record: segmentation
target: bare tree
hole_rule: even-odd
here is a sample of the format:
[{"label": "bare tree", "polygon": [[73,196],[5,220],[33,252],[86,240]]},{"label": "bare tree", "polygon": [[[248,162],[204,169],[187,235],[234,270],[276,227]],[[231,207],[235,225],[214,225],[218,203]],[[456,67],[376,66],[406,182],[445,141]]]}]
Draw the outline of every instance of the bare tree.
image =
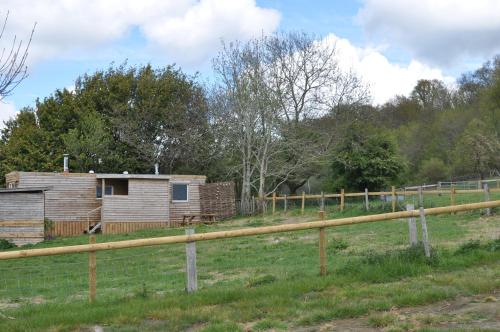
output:
[{"label": "bare tree", "polygon": [[264,196],[266,173],[271,155],[274,150],[273,146],[278,140],[277,124],[278,120],[275,103],[273,101],[273,97],[266,83],[266,77],[269,66],[265,63],[265,44],[262,39],[256,39],[243,44],[237,42],[224,45],[223,50],[214,61],[214,68],[220,79],[221,88],[217,91],[225,102],[218,103],[219,108],[218,117],[223,123],[225,128],[224,134],[229,138],[231,146],[236,150],[239,157],[240,163],[237,169],[242,179],[241,192],[242,212],[249,212],[253,188],[257,188],[260,197]]},{"label": "bare tree", "polygon": [[[244,213],[249,210],[252,192],[257,192],[260,199],[274,191],[281,185],[299,174],[303,179],[308,177],[304,170],[314,169],[315,163],[325,154],[328,141],[317,129],[315,121],[327,114],[337,105],[343,105],[362,95],[359,81],[355,75],[341,71],[334,57],[334,47],[326,48],[321,46],[311,37],[301,34],[284,34],[255,39],[243,44],[237,42],[223,45],[223,50],[214,61],[214,68],[219,77],[220,89],[219,94],[225,102],[218,102],[218,117],[226,130],[225,134],[230,138],[230,144],[238,157],[239,165],[235,169],[242,178],[241,193],[242,209]],[[265,208],[264,199],[261,207]]]},{"label": "bare tree", "polygon": [[358,105],[368,101],[368,91],[357,75],[351,71],[340,68],[337,56],[336,45],[325,41],[318,41],[313,36],[298,32],[289,32],[275,35],[269,38],[267,46],[269,50],[270,62],[275,64],[271,67],[269,84],[280,107],[280,112],[284,120],[283,135],[288,142],[288,153],[284,161],[289,167],[279,183],[285,182],[293,193],[308,180],[311,174],[315,174],[316,162],[325,154],[333,140],[333,133],[326,131],[321,135],[314,120],[335,112],[347,105]]},{"label": "bare tree", "polygon": [[[28,56],[28,52],[32,39],[36,25],[35,23],[31,32],[28,42],[24,45],[23,41],[17,39],[17,36],[14,36],[13,40],[9,47],[3,47],[0,57],[0,100],[3,100],[7,96],[9,96],[12,92],[20,83],[23,80],[28,76],[26,61]],[[9,13],[8,11],[0,31],[0,41],[4,37],[4,33],[8,22]]]}]

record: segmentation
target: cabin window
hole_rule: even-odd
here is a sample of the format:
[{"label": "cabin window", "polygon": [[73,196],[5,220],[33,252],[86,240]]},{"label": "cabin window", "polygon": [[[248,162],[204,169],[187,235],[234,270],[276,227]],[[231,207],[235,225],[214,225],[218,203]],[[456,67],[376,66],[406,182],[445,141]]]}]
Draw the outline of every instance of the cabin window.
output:
[{"label": "cabin window", "polygon": [[175,202],[187,202],[188,200],[188,184],[178,183],[173,183],[172,186],[172,201]]},{"label": "cabin window", "polygon": [[[105,194],[106,195],[113,195],[113,187],[109,185],[106,185]],[[102,188],[101,186],[97,186],[96,189],[96,198],[102,198]]]},{"label": "cabin window", "polygon": [[[105,179],[105,196],[119,196],[128,195],[128,179]],[[96,189],[96,197],[98,198],[102,198],[102,186],[97,186]]]}]

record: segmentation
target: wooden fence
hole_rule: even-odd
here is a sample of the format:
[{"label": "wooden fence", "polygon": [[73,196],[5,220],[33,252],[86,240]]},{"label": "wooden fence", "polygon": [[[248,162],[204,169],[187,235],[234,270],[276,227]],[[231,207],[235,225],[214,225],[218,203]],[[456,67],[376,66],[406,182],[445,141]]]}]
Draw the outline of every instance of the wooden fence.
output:
[{"label": "wooden fence", "polygon": [[[196,249],[195,242],[202,241],[287,232],[314,229],[319,229],[319,262],[321,275],[326,274],[326,241],[325,228],[364,223],[405,218],[412,218],[421,217],[422,229],[426,229],[425,224],[425,216],[480,209],[490,209],[500,206],[500,200],[451,206],[395,212],[329,220],[321,220],[310,222],[241,229],[237,230],[223,231],[195,234],[193,229],[186,229],[186,235],[131,240],[99,243],[95,243],[95,235],[89,235],[89,244],[59,247],[0,252],[0,260],[79,253],[89,253],[89,302],[94,301],[96,294],[96,251],[111,250],[180,243],[186,243],[186,257],[187,291],[193,291],[197,289],[196,265]],[[425,248],[425,255],[429,254],[428,244]],[[324,218],[324,213],[320,213],[320,218]],[[426,239],[426,233],[423,238]]]},{"label": "wooden fence", "polygon": [[461,194],[484,193],[485,197],[485,200],[489,200],[489,192],[500,192],[500,188],[490,189],[486,182],[481,189],[458,190],[452,186],[450,190],[425,190],[425,186],[416,187],[416,190],[398,190],[393,186],[390,191],[375,191],[371,192],[367,189],[363,192],[349,193],[345,193],[345,189],[341,189],[340,193],[330,193],[326,194],[322,192],[322,194],[306,195],[303,191],[301,195],[291,195],[277,196],[275,192],[270,196],[265,197],[265,201],[272,201],[272,213],[275,214],[276,210],[276,202],[280,201],[284,201],[283,208],[286,213],[288,206],[288,201],[293,200],[301,200],[301,212],[304,213],[306,200],[313,199],[320,200],[320,205],[324,207],[324,200],[328,198],[339,198],[339,210],[342,211],[345,209],[345,199],[348,197],[364,197],[365,210],[369,210],[369,196],[384,196],[389,197],[392,205],[392,211],[395,212],[397,205],[398,197],[415,196],[419,196],[419,204],[421,207],[425,195],[450,195],[450,205],[456,205],[456,196]]}]

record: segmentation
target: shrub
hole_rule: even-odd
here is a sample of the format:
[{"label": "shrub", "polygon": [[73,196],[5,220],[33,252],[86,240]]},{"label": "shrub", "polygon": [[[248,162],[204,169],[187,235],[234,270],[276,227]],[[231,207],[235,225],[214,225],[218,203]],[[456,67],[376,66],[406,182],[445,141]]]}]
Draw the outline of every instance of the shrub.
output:
[{"label": "shrub", "polygon": [[14,248],[16,247],[16,245],[9,241],[4,239],[0,239],[0,250],[2,250]]}]

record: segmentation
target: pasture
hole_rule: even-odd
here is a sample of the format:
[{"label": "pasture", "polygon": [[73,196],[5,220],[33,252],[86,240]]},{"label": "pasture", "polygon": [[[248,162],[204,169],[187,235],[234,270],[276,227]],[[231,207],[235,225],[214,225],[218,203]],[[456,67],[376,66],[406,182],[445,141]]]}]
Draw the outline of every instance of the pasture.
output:
[{"label": "pasture", "polygon": [[[429,216],[427,221],[432,252],[431,258],[425,258],[421,245],[409,249],[407,220],[397,220],[337,227],[327,229],[327,276],[319,276],[318,231],[313,230],[201,242],[196,243],[199,291],[189,294],[185,293],[185,246],[180,244],[97,252],[97,300],[92,304],[88,304],[88,254],[79,254],[0,261],[0,330],[5,331],[90,331],[96,324],[106,331],[146,331],[187,330],[191,331],[340,330],[354,329],[419,330],[500,328],[497,298],[500,285],[500,217],[496,215],[489,217],[482,216],[480,210],[452,215]],[[237,218],[212,225],[194,227],[198,233],[317,220],[317,207],[310,204],[302,216],[299,209],[289,208],[287,213]],[[328,219],[389,211],[390,204],[372,202],[368,213],[361,202],[352,201],[343,212],[339,212],[333,201],[326,205]],[[184,234],[184,229],[162,229],[115,235],[97,235],[97,242]],[[87,236],[49,240],[33,247],[40,248],[88,243]],[[466,312],[452,313],[453,305],[447,310],[441,310],[442,304],[463,301],[466,305],[481,304]],[[447,197],[425,198],[426,207],[448,205]],[[458,196],[456,204],[481,201],[482,195]],[[499,199],[499,193],[493,193],[491,199]]]}]

